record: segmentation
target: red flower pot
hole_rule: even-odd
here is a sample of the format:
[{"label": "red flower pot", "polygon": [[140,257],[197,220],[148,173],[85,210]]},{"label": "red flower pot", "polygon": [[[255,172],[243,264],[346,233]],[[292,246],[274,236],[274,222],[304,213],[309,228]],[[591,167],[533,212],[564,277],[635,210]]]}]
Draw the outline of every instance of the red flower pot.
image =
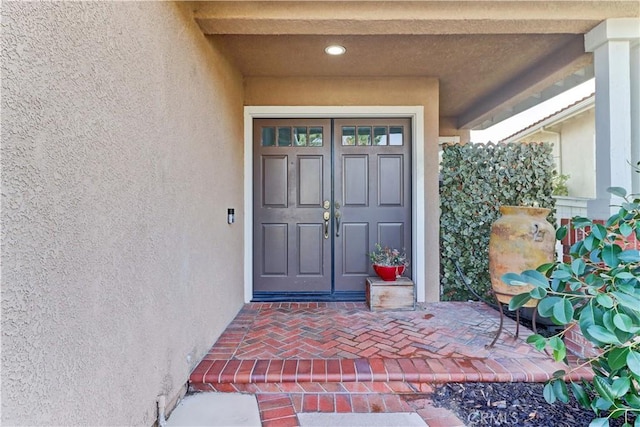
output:
[{"label": "red flower pot", "polygon": [[399,266],[389,266],[375,265],[374,263],[373,268],[377,275],[384,281],[395,281],[398,277],[402,275],[405,269],[405,265]]}]

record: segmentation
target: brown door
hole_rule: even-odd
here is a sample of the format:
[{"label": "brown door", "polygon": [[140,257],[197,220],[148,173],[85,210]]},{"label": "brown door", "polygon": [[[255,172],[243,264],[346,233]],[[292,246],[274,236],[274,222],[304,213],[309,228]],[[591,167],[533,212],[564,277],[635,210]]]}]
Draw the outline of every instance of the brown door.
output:
[{"label": "brown door", "polygon": [[405,249],[411,255],[410,121],[406,119],[331,120],[327,119],[255,119],[254,124],[254,162],[253,283],[255,300],[333,300],[356,300],[364,298],[365,278],[373,274],[367,256],[376,243]]}]

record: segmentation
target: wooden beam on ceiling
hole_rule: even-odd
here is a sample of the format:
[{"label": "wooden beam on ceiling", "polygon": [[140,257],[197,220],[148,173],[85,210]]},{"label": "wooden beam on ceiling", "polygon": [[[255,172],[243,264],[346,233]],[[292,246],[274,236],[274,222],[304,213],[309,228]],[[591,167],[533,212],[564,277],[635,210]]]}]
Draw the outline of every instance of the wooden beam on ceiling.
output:
[{"label": "wooden beam on ceiling", "polygon": [[[584,37],[578,36],[571,41],[555,51],[529,69],[523,71],[514,79],[503,84],[492,92],[485,95],[458,117],[458,127],[474,129],[488,127],[484,123],[500,111],[509,108],[513,108],[534,94],[539,93],[575,72],[587,67],[592,63],[592,55],[584,52]],[[543,98],[537,101],[542,102]]]}]

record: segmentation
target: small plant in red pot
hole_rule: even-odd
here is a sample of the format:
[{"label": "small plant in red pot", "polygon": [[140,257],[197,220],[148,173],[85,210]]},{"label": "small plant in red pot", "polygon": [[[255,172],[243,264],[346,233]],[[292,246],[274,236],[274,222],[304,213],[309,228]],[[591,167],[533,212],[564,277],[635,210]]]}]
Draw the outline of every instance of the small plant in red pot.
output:
[{"label": "small plant in red pot", "polygon": [[408,261],[405,252],[401,252],[397,249],[385,247],[384,248],[378,243],[376,243],[374,252],[369,253],[369,257],[373,265],[373,269],[379,277],[385,281],[394,281],[403,274],[408,265]]}]

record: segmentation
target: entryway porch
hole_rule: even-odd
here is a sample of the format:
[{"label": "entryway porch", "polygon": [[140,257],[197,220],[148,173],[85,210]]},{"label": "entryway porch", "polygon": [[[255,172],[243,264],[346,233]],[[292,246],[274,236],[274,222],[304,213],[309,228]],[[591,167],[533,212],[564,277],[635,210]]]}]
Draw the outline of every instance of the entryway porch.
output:
[{"label": "entryway porch", "polygon": [[[311,303],[250,303],[245,305],[190,376],[191,391],[237,392],[256,394],[258,401],[263,425],[298,425],[297,414],[311,412],[418,412],[430,426],[457,424],[452,415],[430,405],[428,395],[435,384],[451,382],[544,382],[560,369],[568,370],[564,364],[554,362],[550,356],[537,351],[524,341],[532,332],[525,327],[520,327],[520,338],[514,338],[515,321],[505,318],[505,330],[491,350],[485,347],[494,338],[499,322],[499,313],[482,302],[439,302],[419,305],[415,311],[394,311],[370,312],[364,303]],[[591,378],[590,369],[580,368],[570,373],[571,378]]]}]

